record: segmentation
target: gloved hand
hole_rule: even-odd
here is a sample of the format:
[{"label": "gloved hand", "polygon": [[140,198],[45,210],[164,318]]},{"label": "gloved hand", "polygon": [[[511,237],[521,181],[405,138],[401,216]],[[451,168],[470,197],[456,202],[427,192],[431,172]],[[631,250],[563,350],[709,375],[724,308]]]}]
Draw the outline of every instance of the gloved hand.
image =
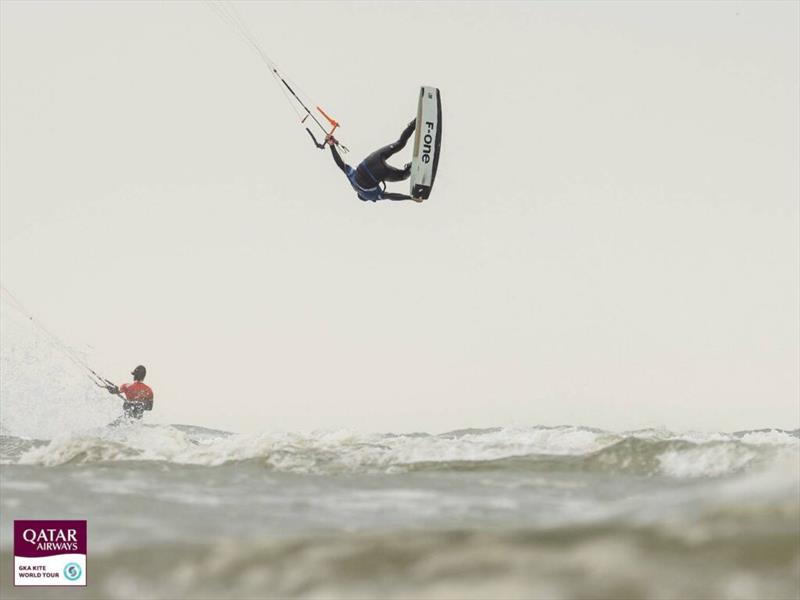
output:
[{"label": "gloved hand", "polygon": [[120,392],[119,388],[115,385],[107,385],[106,388],[110,394],[119,394]]},{"label": "gloved hand", "polygon": [[327,144],[334,145],[338,144],[338,142],[335,137],[331,134],[326,134],[325,140]]}]

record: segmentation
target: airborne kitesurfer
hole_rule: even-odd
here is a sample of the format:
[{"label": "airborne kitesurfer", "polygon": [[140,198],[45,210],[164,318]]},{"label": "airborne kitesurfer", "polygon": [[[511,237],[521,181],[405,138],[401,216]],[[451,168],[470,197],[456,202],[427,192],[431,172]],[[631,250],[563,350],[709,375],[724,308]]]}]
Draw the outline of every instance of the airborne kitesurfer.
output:
[{"label": "airborne kitesurfer", "polygon": [[417,202],[423,201],[404,194],[386,192],[385,181],[393,182],[402,181],[410,177],[411,163],[407,163],[402,171],[387,164],[386,160],[404,148],[415,129],[416,120],[412,120],[402,133],[398,140],[377,150],[369,155],[355,168],[345,163],[336,148],[337,140],[330,134],[326,137],[326,141],[330,147],[335,163],[345,174],[354,190],[362,201],[395,200],[413,200]]},{"label": "airborne kitesurfer", "polygon": [[119,387],[110,383],[106,388],[111,394],[124,395],[124,401],[123,405],[124,417],[128,419],[141,419],[145,410],[152,411],[154,394],[151,388],[142,382],[146,375],[146,368],[142,365],[138,365],[131,373],[134,379],[133,383],[126,383]]}]

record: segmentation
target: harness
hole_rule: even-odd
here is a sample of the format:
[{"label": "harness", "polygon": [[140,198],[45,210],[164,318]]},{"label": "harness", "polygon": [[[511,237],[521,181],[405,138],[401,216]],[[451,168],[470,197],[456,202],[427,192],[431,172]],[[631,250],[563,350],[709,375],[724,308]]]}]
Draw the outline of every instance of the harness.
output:
[{"label": "harness", "polygon": [[360,165],[373,181],[375,185],[374,187],[366,188],[361,187],[356,181],[356,175],[357,169],[353,169],[352,167],[348,167],[346,175],[351,185],[356,192],[359,198],[363,201],[370,201],[375,202],[382,199],[386,188],[385,183],[381,186],[382,182],[376,179],[363,162]]}]

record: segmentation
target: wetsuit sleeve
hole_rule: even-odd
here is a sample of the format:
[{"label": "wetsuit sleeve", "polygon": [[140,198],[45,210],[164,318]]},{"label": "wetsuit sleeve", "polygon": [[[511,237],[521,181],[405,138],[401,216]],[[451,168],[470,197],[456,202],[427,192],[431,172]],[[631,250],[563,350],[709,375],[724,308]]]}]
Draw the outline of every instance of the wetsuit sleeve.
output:
[{"label": "wetsuit sleeve", "polygon": [[396,200],[411,200],[413,197],[404,194],[388,192],[384,192],[381,199]]},{"label": "wetsuit sleeve", "polygon": [[338,168],[342,170],[347,175],[347,166],[344,162],[339,154],[337,149],[336,149],[335,145],[331,144],[330,147],[333,158]]}]

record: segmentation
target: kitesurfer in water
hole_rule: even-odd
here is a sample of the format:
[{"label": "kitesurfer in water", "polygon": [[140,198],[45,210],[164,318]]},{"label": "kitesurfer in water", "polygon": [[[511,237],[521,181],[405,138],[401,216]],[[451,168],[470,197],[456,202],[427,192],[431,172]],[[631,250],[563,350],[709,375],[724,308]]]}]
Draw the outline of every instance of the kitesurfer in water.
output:
[{"label": "kitesurfer in water", "polygon": [[146,368],[142,365],[138,365],[131,373],[134,379],[133,383],[126,383],[119,387],[112,384],[108,385],[106,389],[112,394],[120,395],[124,395],[123,411],[125,419],[141,419],[145,410],[149,411],[152,410],[154,394],[152,389],[147,385],[143,383],[146,373]]},{"label": "kitesurfer in water", "polygon": [[326,137],[326,141],[330,147],[335,163],[345,174],[354,190],[362,201],[395,200],[413,200],[417,202],[423,201],[404,194],[387,192],[385,182],[396,182],[405,180],[410,177],[411,163],[407,163],[402,171],[386,163],[387,159],[404,148],[415,129],[416,120],[412,120],[402,133],[398,140],[377,150],[369,155],[355,168],[345,163],[342,159],[336,147],[337,140],[330,134]]}]

